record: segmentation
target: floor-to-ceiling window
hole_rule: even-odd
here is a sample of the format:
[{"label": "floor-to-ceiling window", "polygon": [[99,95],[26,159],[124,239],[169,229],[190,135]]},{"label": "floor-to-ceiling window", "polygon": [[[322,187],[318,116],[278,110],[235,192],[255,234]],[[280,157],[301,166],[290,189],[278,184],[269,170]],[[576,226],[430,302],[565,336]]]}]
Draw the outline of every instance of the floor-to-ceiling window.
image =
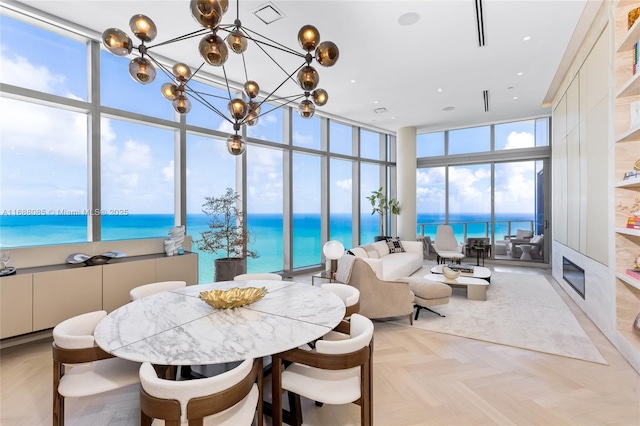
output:
[{"label": "floor-to-ceiling window", "polygon": [[293,153],[292,189],[293,213],[293,267],[298,268],[313,265],[317,262],[321,255],[321,205],[319,196],[321,180],[320,171],[321,167],[320,156]]},{"label": "floor-to-ceiling window", "polygon": [[247,158],[247,224],[249,232],[255,237],[251,244],[260,256],[254,259],[248,259],[248,271],[278,271],[283,269],[283,150],[250,145],[245,154]]},{"label": "floor-to-ceiling window", "polygon": [[[549,195],[545,192],[549,177],[544,171],[544,165],[550,157],[549,140],[549,118],[541,118],[529,120],[419,135],[417,139],[418,160],[417,185],[418,231],[434,238],[438,223],[451,223],[459,243],[470,237],[490,237],[493,245],[498,245],[491,255],[497,258],[526,260],[517,246],[512,252],[512,245],[507,240],[519,230],[528,230],[541,241],[548,224],[545,214],[545,206]],[[544,244],[540,243],[532,247],[533,261],[544,261]]]},{"label": "floor-to-ceiling window", "polygon": [[330,213],[330,239],[340,241],[346,248],[352,245],[353,232],[352,225],[352,199],[353,195],[352,182],[353,164],[351,161],[336,159],[331,159],[330,166],[330,204],[331,208]]},{"label": "floor-to-ceiling window", "polygon": [[101,197],[103,214],[102,219],[102,240],[116,240],[167,236],[169,228],[174,225],[174,133],[164,129],[112,119],[103,119],[101,125],[104,132],[101,142]]},{"label": "floor-to-ceiling window", "polygon": [[228,187],[236,191],[236,161],[229,161],[228,154],[224,139],[189,133],[187,137],[186,150],[186,224],[187,232],[195,240],[192,250],[199,254],[199,282],[208,282],[213,281],[214,273],[213,267],[214,261],[219,256],[198,249],[198,241],[201,237],[201,232],[207,231],[210,218],[202,210],[207,197],[219,197],[223,195]]},{"label": "floor-to-ceiling window", "polygon": [[472,165],[464,165],[450,166],[448,172],[448,180],[449,184],[448,193],[448,220],[451,224],[460,243],[467,237],[484,237],[490,233],[489,226],[491,222],[491,166],[487,164],[474,164]]},{"label": "floor-to-ceiling window", "polygon": [[[273,110],[259,119],[256,125],[240,130],[248,142],[244,158],[229,155],[224,142],[232,130],[228,123],[204,104],[226,111],[229,90],[197,74],[189,83],[197,94],[191,102],[191,111],[185,116],[178,115],[159,89],[169,79],[160,71],[152,83],[141,86],[130,78],[127,65],[132,58],[113,56],[102,48],[100,40],[88,38],[82,28],[69,23],[57,27],[1,7],[0,52],[2,62],[0,104],[3,113],[0,200],[5,214],[0,221],[0,246],[13,247],[80,242],[167,237],[169,228],[183,222],[194,241],[193,251],[208,221],[201,210],[206,196],[219,196],[229,187],[243,194],[248,229],[253,233],[252,246],[260,256],[247,262],[250,271],[285,271],[322,265],[321,249],[324,238],[338,238],[348,248],[354,240],[371,241],[378,232],[378,220],[365,197],[381,186],[391,193],[395,180],[389,175],[394,165],[389,152],[389,136],[376,130],[324,118],[320,109],[310,121],[299,118],[294,105],[262,104],[262,112]],[[200,282],[211,281],[213,260],[222,254],[200,253]],[[38,217],[31,214],[44,208],[56,212],[56,216]],[[321,203],[323,187],[331,194],[326,203]],[[28,212],[28,218],[10,214],[14,212]],[[31,230],[24,232],[25,219]],[[89,212],[100,212],[94,219]]]}]

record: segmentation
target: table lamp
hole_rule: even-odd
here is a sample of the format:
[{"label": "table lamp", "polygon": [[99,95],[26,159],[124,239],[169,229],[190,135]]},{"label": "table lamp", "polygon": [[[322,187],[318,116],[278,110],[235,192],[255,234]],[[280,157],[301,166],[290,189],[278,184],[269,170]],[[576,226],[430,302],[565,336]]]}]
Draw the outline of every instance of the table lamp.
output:
[{"label": "table lamp", "polygon": [[329,272],[332,278],[337,269],[337,260],[343,255],[345,250],[343,245],[340,241],[336,240],[328,240],[323,246],[323,253],[327,261],[327,272]]}]

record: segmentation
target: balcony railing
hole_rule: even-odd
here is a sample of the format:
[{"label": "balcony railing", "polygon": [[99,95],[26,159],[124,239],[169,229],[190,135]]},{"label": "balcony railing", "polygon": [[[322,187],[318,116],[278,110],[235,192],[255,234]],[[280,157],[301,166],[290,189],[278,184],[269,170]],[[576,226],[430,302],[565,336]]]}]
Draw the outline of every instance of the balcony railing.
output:
[{"label": "balcony railing", "polygon": [[[448,224],[452,226],[456,239],[460,242],[464,242],[468,237],[481,238],[492,237],[491,221],[473,221],[469,222],[441,222],[417,223],[417,234],[423,237],[428,236],[434,241],[438,225]],[[496,238],[499,240],[503,239],[510,235],[514,235],[517,229],[526,229],[534,231],[535,220],[494,220]]]}]

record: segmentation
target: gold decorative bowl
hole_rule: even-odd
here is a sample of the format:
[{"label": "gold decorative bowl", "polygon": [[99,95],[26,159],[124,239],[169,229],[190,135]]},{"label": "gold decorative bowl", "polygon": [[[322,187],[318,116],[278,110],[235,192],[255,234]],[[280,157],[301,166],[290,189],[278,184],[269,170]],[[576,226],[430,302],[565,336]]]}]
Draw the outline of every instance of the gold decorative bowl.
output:
[{"label": "gold decorative bowl", "polygon": [[442,272],[446,279],[456,279],[460,276],[461,272],[460,271],[456,271],[446,266],[442,268]]},{"label": "gold decorative bowl", "polygon": [[265,287],[260,288],[254,287],[240,288],[234,287],[227,290],[219,290],[203,291],[199,293],[199,298],[211,306],[218,309],[226,309],[235,308],[251,304],[263,298],[267,291]]}]

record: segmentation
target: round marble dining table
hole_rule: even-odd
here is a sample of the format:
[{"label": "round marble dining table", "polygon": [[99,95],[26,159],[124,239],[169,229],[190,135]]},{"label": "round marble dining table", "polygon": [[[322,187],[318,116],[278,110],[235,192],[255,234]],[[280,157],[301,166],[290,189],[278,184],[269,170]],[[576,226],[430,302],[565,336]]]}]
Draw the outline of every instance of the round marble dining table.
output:
[{"label": "round marble dining table", "polygon": [[[97,345],[107,352],[121,358],[139,362],[147,361],[157,365],[194,365],[217,364],[261,357],[289,350],[321,337],[334,328],[344,317],[345,309],[343,301],[336,295],[321,288],[302,283],[282,281],[252,280],[223,282],[189,286],[176,290],[162,292],[129,303],[108,314],[96,327],[94,334]],[[250,305],[233,309],[215,309],[198,298],[200,292],[216,289],[226,290],[233,287],[267,287],[267,293],[262,299]]]}]

